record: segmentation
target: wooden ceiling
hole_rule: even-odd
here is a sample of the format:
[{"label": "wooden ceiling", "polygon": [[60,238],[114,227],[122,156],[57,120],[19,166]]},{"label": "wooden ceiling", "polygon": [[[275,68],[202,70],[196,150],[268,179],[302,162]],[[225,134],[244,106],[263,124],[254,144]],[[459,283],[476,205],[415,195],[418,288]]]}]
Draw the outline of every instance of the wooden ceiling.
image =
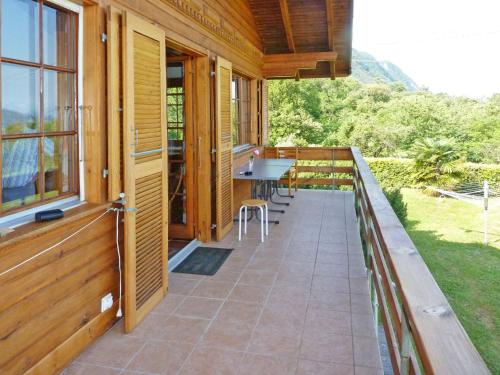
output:
[{"label": "wooden ceiling", "polygon": [[286,77],[305,78],[328,77],[335,78],[349,75],[351,71],[352,28],[353,6],[353,0],[247,0],[253,14],[264,52],[264,60],[263,73],[266,78],[281,78]]}]

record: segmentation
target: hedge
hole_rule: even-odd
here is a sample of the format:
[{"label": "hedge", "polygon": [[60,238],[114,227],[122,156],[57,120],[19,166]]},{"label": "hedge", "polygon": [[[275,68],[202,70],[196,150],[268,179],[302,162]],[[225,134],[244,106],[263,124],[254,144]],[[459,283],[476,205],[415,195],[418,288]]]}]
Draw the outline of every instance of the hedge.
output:
[{"label": "hedge", "polygon": [[[413,160],[409,159],[387,158],[366,158],[367,163],[382,187],[393,188],[416,188],[423,186],[412,177]],[[492,189],[500,190],[500,165],[465,163],[461,167],[458,176],[459,183],[473,183],[482,184],[484,180],[488,181]]]}]

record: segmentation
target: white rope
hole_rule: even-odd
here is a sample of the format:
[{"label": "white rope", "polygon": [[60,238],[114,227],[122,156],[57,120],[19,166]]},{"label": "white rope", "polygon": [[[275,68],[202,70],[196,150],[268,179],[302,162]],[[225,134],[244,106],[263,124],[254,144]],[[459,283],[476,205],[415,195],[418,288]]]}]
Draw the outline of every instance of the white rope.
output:
[{"label": "white rope", "polygon": [[64,243],[78,234],[93,224],[98,221],[108,213],[111,211],[108,209],[103,213],[95,219],[85,225],[76,231],[72,234],[60,241],[46,249],[38,253],[18,264],[0,273],[0,277],[1,277],[19,268],[46,253],[50,251]]},{"label": "white rope", "polygon": [[118,260],[119,274],[119,307],[116,314],[116,317],[122,317],[122,275],[121,258],[119,240],[119,218],[120,210],[116,210],[116,244]]}]

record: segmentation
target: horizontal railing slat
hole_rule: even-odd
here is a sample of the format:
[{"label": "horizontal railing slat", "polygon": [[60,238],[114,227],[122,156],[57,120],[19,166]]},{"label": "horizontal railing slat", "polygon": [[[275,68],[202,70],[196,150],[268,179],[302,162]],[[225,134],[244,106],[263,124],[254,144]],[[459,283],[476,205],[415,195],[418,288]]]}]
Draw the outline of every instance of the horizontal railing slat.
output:
[{"label": "horizontal railing slat", "polygon": [[[416,248],[397,217],[359,150],[353,147],[352,152],[355,168],[355,189],[360,189],[356,196],[366,201],[361,205],[366,206],[375,230],[371,233],[376,236],[394,279],[402,304],[403,319],[407,319],[417,352],[425,373],[434,374],[490,374],[489,370],[469,338]],[[411,367],[417,363],[412,358]]]}]

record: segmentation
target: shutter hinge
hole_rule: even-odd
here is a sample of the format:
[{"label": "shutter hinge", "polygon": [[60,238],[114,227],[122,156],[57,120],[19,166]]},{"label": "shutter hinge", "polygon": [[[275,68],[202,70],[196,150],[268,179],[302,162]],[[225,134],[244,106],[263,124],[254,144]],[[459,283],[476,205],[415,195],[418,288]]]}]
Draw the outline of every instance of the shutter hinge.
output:
[{"label": "shutter hinge", "polygon": [[212,154],[216,154],[217,151],[216,148],[212,148],[210,152]]},{"label": "shutter hinge", "polygon": [[218,226],[216,224],[212,224],[211,227],[211,229],[214,229]]},{"label": "shutter hinge", "polygon": [[215,77],[216,73],[215,71],[211,71],[210,74],[211,77]]},{"label": "shutter hinge", "polygon": [[103,169],[102,172],[102,176],[103,178],[107,178],[109,175],[109,170],[107,169]]},{"label": "shutter hinge", "polygon": [[106,43],[107,41],[107,35],[106,33],[102,33],[101,36],[101,42]]}]

